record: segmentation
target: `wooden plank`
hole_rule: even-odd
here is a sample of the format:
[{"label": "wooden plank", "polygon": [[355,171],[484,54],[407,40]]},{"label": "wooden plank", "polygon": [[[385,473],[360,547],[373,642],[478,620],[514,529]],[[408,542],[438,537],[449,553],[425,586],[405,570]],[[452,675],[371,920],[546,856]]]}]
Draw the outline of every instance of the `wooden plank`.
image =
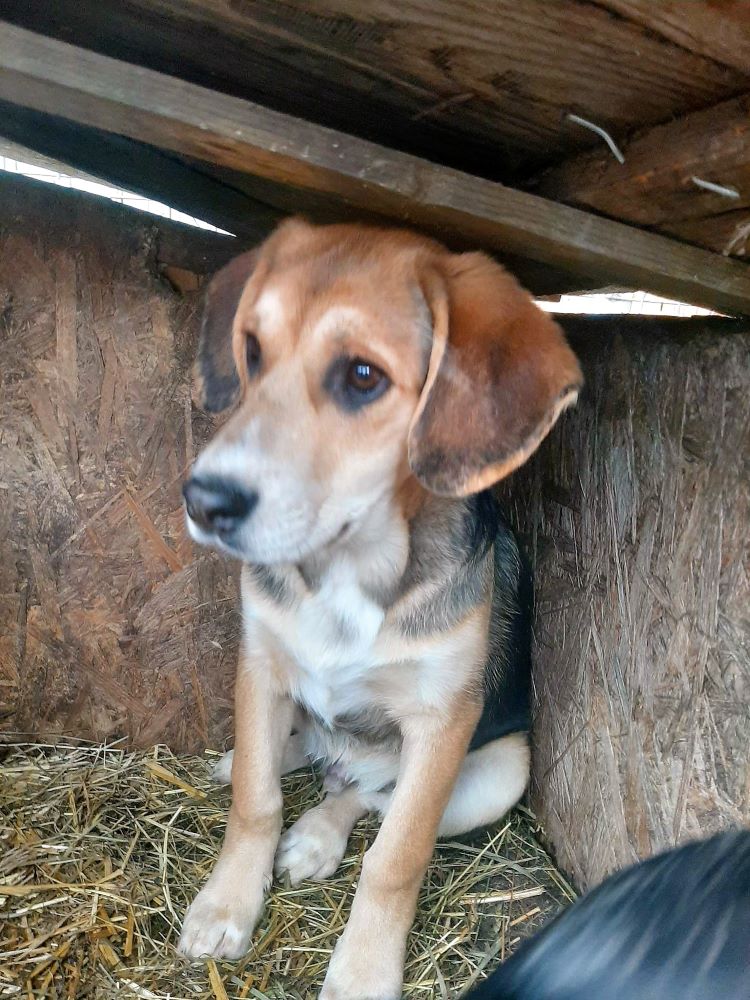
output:
[{"label": "wooden plank", "polygon": [[261,240],[279,220],[280,213],[245,193],[208,175],[195,165],[188,165],[162,150],[100,129],[86,128],[56,116],[43,114],[33,109],[0,101],[0,135],[15,142],[22,143],[39,153],[117,186],[148,198],[161,201],[187,214],[252,240]]},{"label": "wooden plank", "polygon": [[140,237],[140,247],[149,247],[149,261],[156,271],[169,267],[176,267],[201,275],[213,273],[234,256],[253,245],[255,240],[245,236],[234,238],[217,233],[196,228],[102,199],[92,198],[88,193],[64,188],[20,175],[0,172],[0,225],[7,226],[24,217],[42,218],[51,212],[58,217],[67,212],[72,224],[91,225],[91,216],[97,208],[106,213],[108,221],[115,215],[119,215],[121,225],[129,234],[138,233]]},{"label": "wooden plank", "polygon": [[426,225],[455,234],[491,251],[515,253],[581,274],[597,284],[624,283],[724,311],[750,311],[750,272],[743,265],[492,182],[473,177],[260,107],[6,25],[0,33],[0,99],[8,100],[225,166],[324,194],[333,194],[351,204],[409,224]]},{"label": "wooden plank", "polygon": [[255,241],[241,237],[234,239],[213,232],[197,229],[188,229],[182,225],[165,220],[153,224],[156,263],[160,268],[175,267],[199,275],[213,274],[235,256],[254,245]]},{"label": "wooden plank", "polygon": [[[607,150],[582,155],[547,172],[541,179],[537,189],[541,194],[575,205],[592,208],[604,214],[645,225],[661,227],[694,217],[702,217],[750,205],[750,94],[746,94],[716,106],[648,130],[622,145],[626,163],[619,164]],[[696,186],[693,176],[736,189],[739,197],[731,199]]]},{"label": "wooden plank", "polygon": [[719,3],[701,0],[611,0],[594,0],[601,6],[638,23],[686,49],[730,66],[744,73],[750,72],[750,15],[747,0],[723,0]]},{"label": "wooden plank", "polygon": [[[390,220],[365,209],[345,205],[335,197],[275,183],[263,178],[170,154],[170,164],[185,167],[182,187],[159,189],[162,199],[209,221],[220,222],[236,232],[235,238],[149,214],[142,220],[150,232],[157,265],[163,269],[167,266],[200,275],[213,273],[236,255],[260,242],[280,219],[288,214],[302,214],[318,224],[355,221],[386,226]],[[131,189],[148,197],[156,194],[152,176],[135,154],[141,149],[158,153],[154,148],[128,140],[130,158],[129,173],[122,177],[117,160],[87,159],[76,151],[75,132],[97,135],[105,148],[110,134],[31,111],[33,123],[38,119],[56,121],[70,130],[70,150],[38,141],[32,128],[30,134],[35,145],[66,156],[66,162],[15,142],[0,143],[0,154],[64,173],[72,165],[81,180],[99,183],[104,179],[114,183],[125,183],[132,178]],[[502,260],[527,288],[555,289],[557,293],[584,291],[580,278],[521,257],[503,253]],[[211,188],[190,183],[197,177],[216,180],[218,190],[238,196],[223,216],[217,216]],[[436,232],[457,252],[474,247],[459,235]],[[25,114],[28,110],[0,101],[2,109],[12,109]],[[99,176],[88,173],[85,168],[88,164],[99,169]],[[0,135],[7,118],[0,115]],[[0,192],[8,180],[0,175]],[[81,142],[81,149],[90,148],[87,142]]]},{"label": "wooden plank", "polygon": [[[310,190],[297,189],[248,174],[170,154],[171,164],[184,165],[187,182],[196,177],[214,179],[220,190],[247,196],[244,201],[239,197],[234,206],[236,213],[217,218],[210,188],[188,186],[192,197],[187,197],[182,189],[165,188],[162,197],[207,220],[219,222],[236,231],[236,238],[148,214],[143,219],[153,245],[156,264],[163,270],[168,267],[203,275],[215,272],[237,254],[261,241],[280,218],[288,214],[303,214],[316,223],[356,221],[379,225],[388,224],[388,219],[366,210],[345,205],[332,195],[318,195]],[[100,176],[89,174],[82,165],[90,162],[76,153],[75,132],[96,134],[105,146],[110,134],[32,112],[35,117],[61,123],[70,130],[72,142],[67,163],[15,142],[0,143],[0,153],[56,171],[65,172],[72,164],[81,180],[100,182],[111,163],[97,159],[92,165],[100,168]],[[581,279],[527,259],[503,253],[502,260],[528,288],[555,289],[558,293],[583,291]],[[142,170],[144,165],[134,154],[140,149],[155,151],[152,147],[123,139],[130,144],[132,189],[150,197],[154,194],[150,174]],[[458,235],[435,233],[443,236],[455,251],[473,248]],[[106,179],[116,183],[123,180],[115,160]],[[0,106],[24,113],[28,110],[0,101]],[[0,176],[0,194],[8,179]],[[6,118],[0,117],[0,134]],[[49,147],[33,138],[35,145]],[[0,215],[4,206],[0,200]],[[57,153],[66,151],[55,147]]]},{"label": "wooden plank", "polygon": [[663,230],[685,241],[725,255],[741,258],[748,256],[750,249],[750,209],[740,209],[705,218],[689,219],[663,226]]},{"label": "wooden plank", "polygon": [[51,0],[30,5],[28,0],[3,0],[3,16],[20,25],[107,54],[477,174],[507,182],[529,176],[529,170],[599,143],[592,133],[565,120],[565,112],[576,111],[619,135],[717,102],[750,87],[749,76],[681,48],[654,33],[583,0],[499,0],[457,3],[453,0],[293,0],[246,0],[232,4],[209,0]]},{"label": "wooden plank", "polygon": [[[267,178],[203,162],[201,171],[269,206],[283,214],[302,214],[311,221],[321,224],[344,222],[358,222],[375,225],[393,225],[393,218],[376,212],[366,205],[347,204],[335,194],[318,192],[310,188],[301,188],[275,182]],[[590,281],[581,275],[532,260],[527,257],[495,249],[494,254],[530,291],[541,289],[558,293],[588,291],[591,287]],[[425,219],[420,224],[420,229],[440,240],[456,252],[476,249],[476,243],[457,229],[448,229],[437,221]],[[199,247],[190,245],[189,252],[192,257]],[[178,249],[170,244],[168,252],[173,253]],[[223,247],[216,246],[217,254],[223,253]],[[210,254],[213,250],[210,245],[206,248]],[[189,165],[194,162],[183,157]]]}]

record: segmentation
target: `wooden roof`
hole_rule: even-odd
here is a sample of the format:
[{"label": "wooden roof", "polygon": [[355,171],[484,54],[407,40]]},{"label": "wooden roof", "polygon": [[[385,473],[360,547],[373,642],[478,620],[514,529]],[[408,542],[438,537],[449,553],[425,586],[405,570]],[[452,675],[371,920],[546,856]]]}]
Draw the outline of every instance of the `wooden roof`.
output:
[{"label": "wooden roof", "polygon": [[[0,52],[0,133],[124,185],[158,196],[250,239],[282,211],[304,209],[321,219],[347,213],[400,219],[428,229],[456,244],[481,245],[507,257],[538,292],[606,284],[635,285],[722,309],[750,312],[750,283],[746,269],[730,259],[743,257],[750,226],[750,5],[746,0],[382,0],[51,0],[43,4],[4,0]],[[602,137],[579,118],[606,132],[625,156],[620,164]],[[612,226],[608,218],[640,227]]]}]

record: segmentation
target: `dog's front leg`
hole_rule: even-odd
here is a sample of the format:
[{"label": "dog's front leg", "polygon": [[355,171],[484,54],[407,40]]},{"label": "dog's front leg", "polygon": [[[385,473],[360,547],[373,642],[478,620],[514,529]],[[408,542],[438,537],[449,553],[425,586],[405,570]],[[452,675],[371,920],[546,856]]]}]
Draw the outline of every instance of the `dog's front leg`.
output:
[{"label": "dog's front leg", "polygon": [[262,642],[252,643],[246,638],[240,657],[235,693],[235,750],[232,771],[233,796],[223,848],[209,880],[191,905],[186,915],[178,948],[180,952],[192,958],[208,955],[232,959],[240,957],[247,951],[251,935],[262,910],[264,896],[271,879],[275,852],[281,830],[282,800],[280,781],[283,751],[291,730],[294,708],[290,700],[276,687],[273,654]]},{"label": "dog's front leg", "polygon": [[420,886],[434,849],[437,830],[481,711],[480,705],[465,699],[448,714],[414,716],[403,723],[404,736],[399,775],[393,797],[376,840],[366,854],[350,917],[344,932],[336,946],[322,990],[321,1000],[396,1000],[401,994],[407,935],[413,922]]}]

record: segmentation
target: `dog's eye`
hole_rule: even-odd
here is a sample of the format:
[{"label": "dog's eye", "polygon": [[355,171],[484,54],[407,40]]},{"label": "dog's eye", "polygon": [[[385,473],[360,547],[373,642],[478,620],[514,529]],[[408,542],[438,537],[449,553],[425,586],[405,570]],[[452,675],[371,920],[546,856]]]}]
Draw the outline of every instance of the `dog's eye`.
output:
[{"label": "dog's eye", "polygon": [[356,393],[367,395],[374,392],[386,378],[385,373],[373,364],[361,359],[354,359],[349,365],[346,376],[347,386]]},{"label": "dog's eye", "polygon": [[324,386],[340,406],[350,410],[356,410],[380,398],[390,386],[390,380],[384,371],[372,362],[362,358],[349,358],[343,357],[334,362],[327,374]]},{"label": "dog's eye", "polygon": [[261,348],[257,337],[254,333],[250,332],[246,336],[246,360],[248,373],[252,376],[258,371],[261,361]]}]

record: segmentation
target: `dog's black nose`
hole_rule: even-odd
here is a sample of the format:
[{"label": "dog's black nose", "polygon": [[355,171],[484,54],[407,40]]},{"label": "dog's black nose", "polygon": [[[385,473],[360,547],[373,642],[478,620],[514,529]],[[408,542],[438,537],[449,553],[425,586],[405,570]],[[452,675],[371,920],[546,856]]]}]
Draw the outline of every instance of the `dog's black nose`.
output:
[{"label": "dog's black nose", "polygon": [[257,493],[246,490],[236,483],[213,477],[192,477],[183,485],[183,494],[188,515],[202,530],[215,533],[220,536],[229,535],[252,511],[258,501]]}]

